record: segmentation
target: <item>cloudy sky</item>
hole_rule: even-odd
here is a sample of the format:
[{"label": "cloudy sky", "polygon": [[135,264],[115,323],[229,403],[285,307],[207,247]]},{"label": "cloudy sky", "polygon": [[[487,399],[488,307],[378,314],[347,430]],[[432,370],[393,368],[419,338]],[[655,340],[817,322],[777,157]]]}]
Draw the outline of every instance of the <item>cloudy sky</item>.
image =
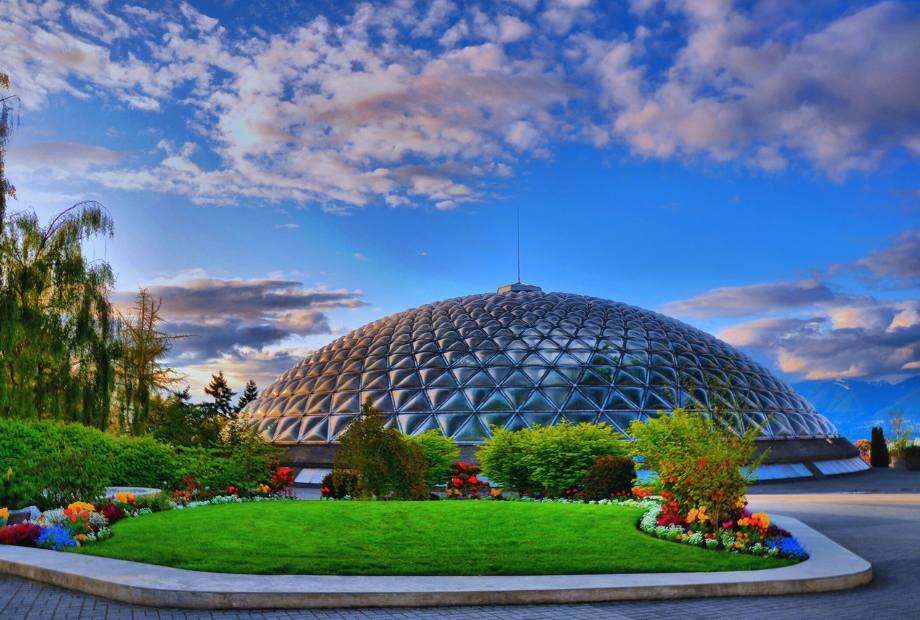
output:
[{"label": "cloudy sky", "polygon": [[125,304],[140,285],[160,297],[172,331],[185,334],[172,356],[194,386],[220,367],[239,385],[249,377],[264,385],[306,351],[377,317],[437,299],[490,290],[515,279],[515,212],[520,211],[523,278],[547,289],[590,294],[660,310],[721,336],[792,378],[899,378],[920,372],[920,10],[913,2],[646,0],[612,3],[583,0],[520,0],[486,3],[400,0],[369,4],[338,2],[27,2],[0,0],[0,70],[9,74],[21,102],[21,120],[9,148],[8,173],[20,196],[14,207],[48,215],[82,198],[101,200],[116,220],[116,237],[87,247],[92,257],[110,260],[118,275],[118,299]]}]

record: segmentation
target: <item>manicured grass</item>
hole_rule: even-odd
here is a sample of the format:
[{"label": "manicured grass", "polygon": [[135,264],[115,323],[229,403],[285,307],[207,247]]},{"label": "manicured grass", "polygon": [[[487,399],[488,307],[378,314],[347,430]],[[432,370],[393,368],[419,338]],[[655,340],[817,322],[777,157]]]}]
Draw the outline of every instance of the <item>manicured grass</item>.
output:
[{"label": "manicured grass", "polygon": [[646,536],[636,528],[641,509],[581,504],[456,501],[418,502],[347,502],[292,501],[233,504],[163,512],[115,523],[113,539],[79,549],[82,553],[204,571],[265,574],[413,575],[503,575],[743,570],[779,567],[792,562],[695,548]]}]

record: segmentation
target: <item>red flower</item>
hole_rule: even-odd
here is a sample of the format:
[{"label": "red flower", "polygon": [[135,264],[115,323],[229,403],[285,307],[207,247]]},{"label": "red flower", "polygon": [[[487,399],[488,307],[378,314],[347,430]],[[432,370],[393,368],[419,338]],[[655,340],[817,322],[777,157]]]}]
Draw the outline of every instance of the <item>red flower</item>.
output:
[{"label": "red flower", "polygon": [[475,475],[468,478],[468,482],[471,484],[478,484],[479,481],[478,480],[476,476]]}]

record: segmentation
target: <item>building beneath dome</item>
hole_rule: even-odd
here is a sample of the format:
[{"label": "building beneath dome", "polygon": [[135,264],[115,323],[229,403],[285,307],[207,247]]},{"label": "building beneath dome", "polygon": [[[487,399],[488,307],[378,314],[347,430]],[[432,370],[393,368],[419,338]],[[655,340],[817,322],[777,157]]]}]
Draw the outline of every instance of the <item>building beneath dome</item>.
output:
[{"label": "building beneath dome", "polygon": [[707,333],[666,316],[618,302],[572,294],[543,292],[539,287],[518,283],[501,287],[497,293],[473,295],[433,303],[376,320],[320,348],[270,385],[243,412],[268,440],[288,446],[287,461],[307,471],[331,465],[337,440],[367,400],[401,431],[412,434],[436,429],[458,441],[467,460],[495,426],[511,430],[563,422],[607,423],[624,432],[631,421],[680,407],[705,412],[716,406],[737,413],[743,426],[764,424],[758,443],[771,452],[758,473],[761,479],[821,476],[867,469],[851,443],[838,435],[834,425],[784,383],[744,354]]}]

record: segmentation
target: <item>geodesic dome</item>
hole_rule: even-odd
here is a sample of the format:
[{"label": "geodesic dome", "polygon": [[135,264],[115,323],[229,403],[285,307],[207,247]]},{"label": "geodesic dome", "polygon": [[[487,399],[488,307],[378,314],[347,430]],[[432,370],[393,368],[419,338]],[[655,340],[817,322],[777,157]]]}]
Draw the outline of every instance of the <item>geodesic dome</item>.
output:
[{"label": "geodesic dome", "polygon": [[[437,428],[460,443],[481,443],[495,426],[511,430],[563,421],[608,423],[624,432],[632,420],[681,407],[706,411],[717,404],[740,415],[741,425],[766,423],[761,439],[808,439],[837,437],[836,428],[807,401],[749,357],[707,333],[663,315],[618,302],[572,294],[543,292],[537,287],[519,284],[501,288],[498,293],[473,295],[437,302],[379,319],[325,345],[284,374],[245,409],[243,415],[254,422],[267,439],[284,444],[327,444],[335,441],[368,401],[387,417],[387,422],[410,434]],[[705,389],[715,382],[719,390]]]}]

